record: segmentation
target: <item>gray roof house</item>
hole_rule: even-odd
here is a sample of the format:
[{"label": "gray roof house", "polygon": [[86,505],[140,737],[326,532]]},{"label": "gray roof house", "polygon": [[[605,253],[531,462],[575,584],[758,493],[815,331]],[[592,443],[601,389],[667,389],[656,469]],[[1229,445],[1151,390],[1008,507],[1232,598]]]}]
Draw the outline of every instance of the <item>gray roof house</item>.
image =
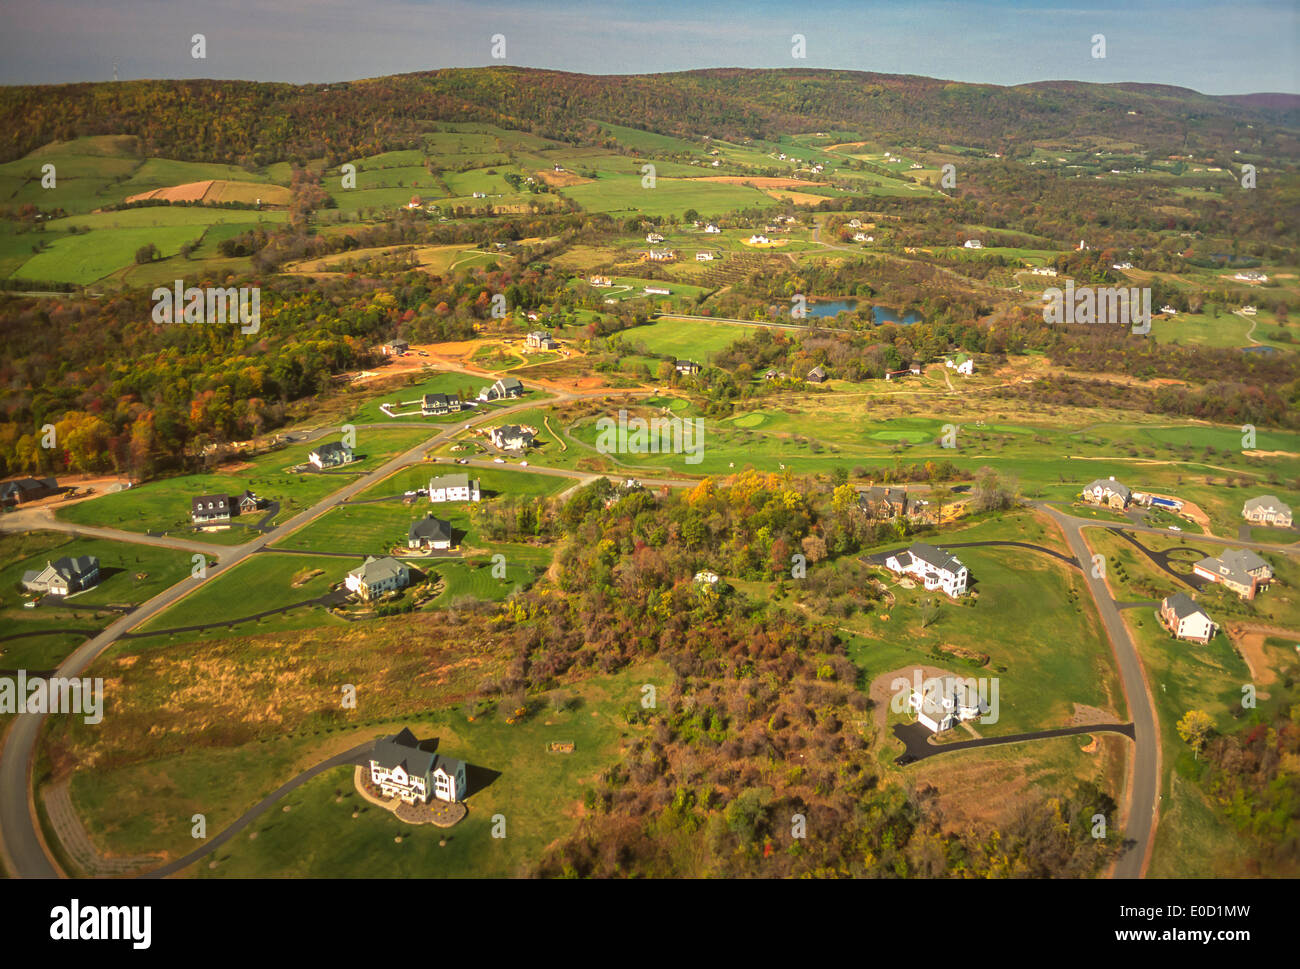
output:
[{"label": "gray roof house", "polygon": [[387,797],[399,797],[408,804],[425,803],[432,797],[444,801],[454,802],[462,800],[466,793],[466,764],[458,759],[420,749],[418,740],[407,727],[398,733],[376,742],[370,758],[371,780]]},{"label": "gray roof house", "polygon": [[515,377],[503,377],[490,386],[481,391],[479,396],[481,400],[493,400],[520,397],[524,391],[523,384]]},{"label": "gray roof house", "polygon": [[88,556],[65,557],[49,562],[43,569],[25,571],[22,581],[23,587],[29,591],[57,595],[66,595],[92,587],[99,581],[100,562],[95,556]]},{"label": "gray roof house", "polygon": [[1105,479],[1097,479],[1087,485],[1083,490],[1085,500],[1095,503],[1121,507],[1125,507],[1132,501],[1132,495],[1130,489],[1112,477]]},{"label": "gray roof house", "polygon": [[526,448],[532,444],[535,435],[518,425],[508,424],[491,429],[489,436],[492,442],[497,447],[504,450],[518,450]]},{"label": "gray roof house", "polygon": [[409,583],[409,570],[405,564],[391,557],[380,557],[368,556],[362,566],[349,572],[345,579],[345,584],[348,589],[366,599],[383,592],[404,588]]},{"label": "gray roof house", "polygon": [[195,523],[228,520],[232,512],[230,496],[222,494],[201,495],[192,499],[191,519]]},{"label": "gray roof house", "polygon": [[823,367],[819,365],[808,372],[806,379],[808,382],[819,383],[823,382],[827,379],[825,371]]},{"label": "gray roof house", "polygon": [[408,529],[408,548],[415,549],[424,548],[447,549],[451,547],[453,536],[450,522],[436,518],[430,513],[423,519],[413,521]]},{"label": "gray roof house", "polygon": [[1243,517],[1248,521],[1285,527],[1291,527],[1293,519],[1291,507],[1273,495],[1263,495],[1246,501],[1243,507]]},{"label": "gray roof house", "polygon": [[318,447],[311,452],[308,457],[310,462],[320,468],[342,464],[349,463],[353,460],[353,450],[340,442],[329,442]]}]

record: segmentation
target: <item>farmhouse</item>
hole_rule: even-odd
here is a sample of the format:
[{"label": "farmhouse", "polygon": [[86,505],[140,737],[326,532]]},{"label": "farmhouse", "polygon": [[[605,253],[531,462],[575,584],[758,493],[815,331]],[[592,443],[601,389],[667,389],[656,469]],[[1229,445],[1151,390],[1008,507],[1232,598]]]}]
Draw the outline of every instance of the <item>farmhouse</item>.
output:
[{"label": "farmhouse", "polygon": [[699,364],[689,360],[682,359],[676,360],[674,366],[676,373],[686,375],[692,375],[700,372],[701,368]]},{"label": "farmhouse", "polygon": [[808,372],[805,378],[807,382],[816,383],[822,383],[828,378],[823,367],[819,365]]},{"label": "farmhouse", "polygon": [[228,521],[231,516],[231,501],[228,495],[204,495],[192,499],[191,519],[193,523],[199,524],[217,521]]},{"label": "farmhouse", "polygon": [[884,379],[887,381],[910,375],[914,375],[918,376],[922,374],[921,368],[917,367],[910,367],[912,368],[902,369],[886,373]]},{"label": "farmhouse", "polygon": [[1186,593],[1178,592],[1162,600],[1159,611],[1161,623],[1177,638],[1203,643],[1208,643],[1217,632],[1217,627],[1210,617]]},{"label": "farmhouse", "polygon": [[340,442],[331,442],[321,446],[309,453],[308,458],[313,465],[319,468],[330,467],[350,463],[354,460],[353,450]]},{"label": "farmhouse", "polygon": [[523,384],[515,377],[506,377],[498,380],[489,387],[483,389],[479,396],[481,400],[489,401],[503,399],[521,397],[524,391]]},{"label": "farmhouse", "polygon": [[959,374],[966,375],[972,375],[974,368],[973,360],[967,353],[959,353],[954,357],[947,360],[945,364],[948,368],[956,370]]},{"label": "farmhouse", "polygon": [[948,730],[957,723],[975,719],[988,711],[988,705],[980,698],[975,683],[951,677],[937,678],[928,681],[921,689],[914,689],[909,697],[909,710],[915,712],[917,720],[933,732],[938,733]]},{"label": "farmhouse", "polygon": [[695,257],[696,261],[704,262],[705,261],[713,261],[716,255],[711,251],[703,250],[696,252]]},{"label": "farmhouse", "polygon": [[675,252],[671,250],[659,250],[651,248],[642,258],[649,261],[664,262],[675,261],[677,257]]},{"label": "farmhouse", "polygon": [[1254,524],[1270,525],[1280,527],[1291,527],[1293,520],[1291,507],[1273,495],[1266,495],[1250,499],[1245,502],[1242,513],[1245,520]]},{"label": "farmhouse", "polygon": [[964,247],[970,249],[982,249],[983,245],[982,241],[977,239],[965,240]]},{"label": "farmhouse", "polygon": [[450,523],[436,518],[430,513],[425,518],[412,522],[408,529],[408,549],[428,549],[449,550],[452,546],[453,537]]},{"label": "farmhouse", "polygon": [[919,542],[913,544],[910,548],[887,558],[886,566],[897,574],[914,576],[922,581],[927,592],[941,589],[949,596],[956,599],[965,593],[968,580],[968,570],[957,558],[942,550],[928,544]]},{"label": "farmhouse", "polygon": [[406,565],[391,557],[381,557],[367,556],[363,565],[349,572],[345,579],[345,586],[365,600],[385,592],[404,588],[409,583],[409,571]]},{"label": "farmhouse", "polygon": [[55,477],[39,479],[28,477],[0,484],[0,505],[22,504],[42,498],[57,492],[58,488]]},{"label": "farmhouse", "polygon": [[863,232],[858,232],[853,235],[853,241],[863,243],[874,242],[874,236]]},{"label": "farmhouse", "polygon": [[1117,481],[1113,475],[1106,479],[1097,479],[1084,488],[1082,494],[1083,500],[1089,503],[1108,506],[1122,510],[1132,501],[1132,495],[1131,490]]},{"label": "farmhouse", "polygon": [[720,234],[721,230],[716,224],[709,223],[705,225],[704,232],[708,234]]},{"label": "farmhouse", "polygon": [[770,244],[771,240],[767,236],[759,234],[754,234],[749,238],[748,243],[751,245]]},{"label": "farmhouse", "polygon": [[407,727],[400,732],[377,742],[369,761],[371,780],[386,797],[398,797],[407,804],[427,803],[430,797],[449,802],[461,802],[467,791],[465,763],[460,760],[421,750],[415,737]]},{"label": "farmhouse", "polygon": [[648,286],[643,289],[643,295],[671,295],[670,289],[663,287],[654,287]]},{"label": "farmhouse", "polygon": [[855,217],[848,222],[848,226],[851,228],[856,229],[862,228],[863,224],[861,220]]},{"label": "farmhouse", "polygon": [[444,415],[450,413],[456,413],[462,411],[462,403],[458,396],[439,393],[423,395],[421,403],[421,414],[427,416]]},{"label": "farmhouse", "polygon": [[697,572],[694,576],[693,581],[698,584],[709,587],[717,587],[721,578],[715,571],[706,569]]},{"label": "farmhouse", "polygon": [[1233,278],[1239,281],[1254,283],[1262,283],[1268,281],[1268,275],[1257,271],[1243,271],[1235,274]]},{"label": "farmhouse", "polygon": [[489,438],[496,447],[503,450],[522,450],[531,446],[535,438],[535,433],[519,425],[509,424],[493,428],[489,433]]},{"label": "farmhouse", "polygon": [[1031,274],[1044,276],[1055,277],[1058,275],[1057,270],[1051,267],[1035,267],[1031,269]]},{"label": "farmhouse", "polygon": [[1238,311],[1241,315],[1248,316],[1255,316],[1257,313],[1257,307],[1250,305],[1243,305]]},{"label": "farmhouse", "polygon": [[1273,577],[1272,569],[1262,557],[1249,549],[1229,549],[1215,557],[1206,557],[1193,565],[1194,574],[1223,585],[1244,599],[1252,600],[1260,588],[1266,587]]},{"label": "farmhouse", "polygon": [[646,235],[646,241],[652,245],[664,242],[666,237],[658,233],[652,232]]},{"label": "farmhouse", "polygon": [[43,569],[24,572],[22,584],[27,591],[63,596],[92,587],[98,583],[100,568],[99,560],[93,556],[86,555],[77,557],[64,557],[48,563]]},{"label": "farmhouse", "polygon": [[601,288],[613,287],[613,282],[609,276],[594,275],[589,278],[589,284],[594,287]]},{"label": "farmhouse", "polygon": [[451,501],[479,501],[481,497],[479,480],[469,478],[467,473],[455,473],[431,478],[428,489],[430,501],[435,503]]},{"label": "farmhouse", "polygon": [[525,339],[525,345],[530,348],[548,350],[559,348],[559,343],[553,339],[552,335],[548,332],[539,330],[530,332]]}]

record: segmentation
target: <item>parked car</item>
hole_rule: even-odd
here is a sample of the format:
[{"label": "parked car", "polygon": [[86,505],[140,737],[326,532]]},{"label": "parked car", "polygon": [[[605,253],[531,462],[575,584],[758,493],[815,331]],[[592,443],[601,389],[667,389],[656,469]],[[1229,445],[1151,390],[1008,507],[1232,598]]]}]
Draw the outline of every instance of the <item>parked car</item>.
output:
[{"label": "parked car", "polygon": [[505,463],[505,460],[501,457],[498,457],[494,458],[494,463]]},{"label": "parked car", "polygon": [[417,496],[418,492],[415,490],[408,490],[404,492],[404,497],[412,497]]},{"label": "parked car", "polygon": [[521,467],[527,467],[529,463],[525,460],[519,462]]},{"label": "parked car", "polygon": [[460,464],[465,465],[469,463],[469,459],[465,458],[456,458],[456,463]]},{"label": "parked car", "polygon": [[1169,526],[1169,530],[1180,532],[1181,530],[1180,526],[1174,525]]}]

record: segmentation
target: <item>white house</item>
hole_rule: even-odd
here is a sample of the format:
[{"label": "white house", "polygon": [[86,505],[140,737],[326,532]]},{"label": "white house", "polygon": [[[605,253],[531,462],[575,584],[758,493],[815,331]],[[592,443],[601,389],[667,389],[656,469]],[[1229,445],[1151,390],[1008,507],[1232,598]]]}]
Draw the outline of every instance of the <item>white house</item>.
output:
[{"label": "white house", "polygon": [[927,591],[941,590],[950,597],[957,598],[965,593],[968,581],[968,570],[956,557],[926,543],[916,542],[908,549],[886,558],[886,567],[900,575],[906,574],[920,579]]},{"label": "white house", "polygon": [[647,286],[643,288],[643,295],[671,295],[670,289],[663,287],[657,287]]},{"label": "white house", "polygon": [[716,587],[720,579],[719,574],[711,570],[701,570],[694,575],[694,581],[699,584],[712,587]]},{"label": "white house", "polygon": [[525,339],[525,345],[530,348],[548,350],[559,348],[559,344],[552,336],[549,332],[539,330],[530,332]]},{"label": "white house", "polygon": [[936,677],[923,684],[922,689],[914,689],[909,697],[908,709],[916,714],[917,720],[933,732],[937,733],[945,731],[957,723],[977,719],[989,710],[987,703],[981,700],[975,683],[953,677]]},{"label": "white house", "polygon": [[355,459],[352,449],[339,442],[331,442],[321,446],[309,453],[308,458],[311,463],[318,468],[330,467],[350,463]]},{"label": "white house", "polygon": [[601,288],[613,287],[613,283],[611,278],[607,276],[598,275],[594,275],[589,278],[589,283],[592,287]]},{"label": "white house", "polygon": [[767,236],[759,234],[753,234],[747,242],[751,245],[768,244],[772,241]]},{"label": "white house", "polygon": [[954,369],[961,375],[972,375],[974,370],[973,360],[967,353],[959,353],[953,358],[946,360],[945,365],[947,368]]},{"label": "white house", "polygon": [[707,261],[711,261],[715,258],[713,252],[709,251],[698,251],[695,255],[695,260],[700,262]]},{"label": "white house", "polygon": [[1269,281],[1266,274],[1253,270],[1251,271],[1244,271],[1236,273],[1233,278],[1239,281],[1254,283],[1261,283]]},{"label": "white house", "polygon": [[705,225],[704,232],[708,234],[719,234],[721,231],[719,227],[715,224],[710,223]]},{"label": "white house", "polygon": [[344,580],[348,590],[357,594],[365,600],[385,592],[403,588],[409,583],[409,570],[406,565],[393,558],[368,556],[362,566],[349,572]]},{"label": "white house", "polygon": [[22,584],[27,591],[63,596],[92,587],[99,582],[100,564],[96,556],[63,557],[48,563],[43,569],[24,572]]},{"label": "white house", "polygon": [[1031,273],[1035,275],[1054,277],[1058,276],[1057,269],[1050,267],[1035,267],[1031,269]]},{"label": "white house", "polygon": [[481,500],[480,483],[478,479],[470,479],[467,473],[454,473],[431,478],[428,487],[430,502],[435,503],[454,501],[472,501],[476,502]]},{"label": "white house", "polygon": [[1203,643],[1208,643],[1217,632],[1217,626],[1208,615],[1185,593],[1178,592],[1162,600],[1159,612],[1160,620],[1170,632],[1177,638]]},{"label": "white house", "polygon": [[658,233],[652,232],[646,235],[646,241],[651,244],[657,244],[665,241],[665,237]]},{"label": "white house", "polygon": [[427,803],[430,797],[447,802],[457,802],[463,799],[467,792],[465,763],[457,759],[421,750],[416,739],[409,729],[404,728],[400,733],[376,742],[369,763],[372,783],[379,787],[385,797],[399,797],[407,804]]},{"label": "white house", "polygon": [[1239,309],[1239,313],[1245,316],[1253,316],[1257,314],[1257,308],[1252,305],[1244,305]]},{"label": "white house", "polygon": [[965,240],[964,247],[970,249],[982,249],[983,245],[982,241],[977,239]]},{"label": "white house", "polygon": [[1246,521],[1256,524],[1290,528],[1293,522],[1292,510],[1290,506],[1283,502],[1275,496],[1265,495],[1247,500],[1243,507],[1243,516]]}]

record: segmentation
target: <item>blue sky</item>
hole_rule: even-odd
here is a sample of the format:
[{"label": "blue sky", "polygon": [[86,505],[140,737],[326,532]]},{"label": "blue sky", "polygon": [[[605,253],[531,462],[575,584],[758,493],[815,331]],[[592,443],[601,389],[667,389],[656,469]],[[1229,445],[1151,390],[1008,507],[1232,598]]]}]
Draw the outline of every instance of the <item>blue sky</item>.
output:
[{"label": "blue sky", "polygon": [[[755,0],[749,3],[693,0],[265,0],[5,0],[0,19],[0,84],[111,80],[115,61],[122,79],[207,77],[302,82],[344,80],[443,67],[492,65],[491,36],[505,35],[506,63],[587,73],[641,73],[711,67],[819,67],[915,74],[965,81],[1010,84],[1039,80],[1132,81],[1172,84],[1214,94],[1277,91],[1299,93],[1300,0],[1112,0],[1077,4],[1047,0],[991,0],[961,3],[948,0]],[[190,37],[197,32],[206,36],[207,58],[192,58]],[[806,59],[791,57],[791,36],[806,37]],[[1106,36],[1106,58],[1090,56],[1095,33]]]}]

